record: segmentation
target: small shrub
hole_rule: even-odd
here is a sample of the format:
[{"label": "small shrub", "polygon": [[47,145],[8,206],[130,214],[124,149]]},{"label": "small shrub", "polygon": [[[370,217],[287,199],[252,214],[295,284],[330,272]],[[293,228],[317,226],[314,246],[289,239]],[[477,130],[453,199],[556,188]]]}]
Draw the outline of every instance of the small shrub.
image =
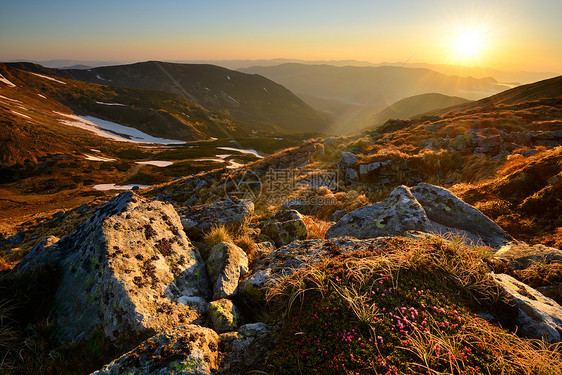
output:
[{"label": "small shrub", "polygon": [[244,250],[244,251],[247,255],[250,262],[252,262],[253,258],[254,258],[257,247],[255,240],[250,236],[246,234],[240,236],[235,239],[234,243],[242,249]]},{"label": "small shrub", "polygon": [[218,244],[222,242],[233,242],[232,236],[226,227],[222,225],[216,225],[211,228],[209,232],[205,234],[204,238],[204,242],[211,248]]},{"label": "small shrub", "polygon": [[308,231],[308,239],[321,239],[325,238],[326,231],[330,228],[331,222],[326,221],[309,216],[304,216],[303,219]]}]

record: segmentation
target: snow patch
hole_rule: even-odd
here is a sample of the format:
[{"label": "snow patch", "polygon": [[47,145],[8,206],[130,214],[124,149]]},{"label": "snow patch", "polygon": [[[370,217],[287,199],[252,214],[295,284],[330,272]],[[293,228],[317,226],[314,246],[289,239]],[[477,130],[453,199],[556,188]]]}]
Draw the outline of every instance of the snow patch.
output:
[{"label": "snow patch", "polygon": [[217,147],[217,149],[219,149],[229,151],[233,151],[238,152],[244,154],[249,154],[253,155],[258,158],[263,158],[263,156],[259,155],[256,150],[250,149],[241,149],[229,147]]},{"label": "snow patch", "polygon": [[196,162],[203,161],[210,161],[214,162],[223,163],[225,162],[225,160],[221,158],[201,158],[197,159],[190,159],[190,161],[198,161]]},{"label": "snow patch", "polygon": [[265,90],[263,91],[268,92],[268,90],[264,87],[262,88]]},{"label": "snow patch", "polygon": [[44,75],[36,73],[30,73],[32,74],[42,78],[50,80],[54,82],[56,82],[60,84],[66,85],[66,82],[61,81],[49,76]]},{"label": "snow patch", "polygon": [[101,151],[97,149],[90,149],[90,151],[97,152],[97,153],[101,153]]},{"label": "snow patch", "polygon": [[227,79],[230,80],[231,80],[231,78],[228,74],[227,76]]},{"label": "snow patch", "polygon": [[0,99],[8,100],[14,102],[23,104],[23,102],[22,101],[10,98],[0,95]]},{"label": "snow patch", "polygon": [[97,79],[105,81],[104,77],[103,79],[98,73],[96,76]]},{"label": "snow patch", "polygon": [[111,158],[107,158],[103,157],[95,156],[87,154],[84,154],[86,160],[93,161],[106,162],[115,161],[116,159]]},{"label": "snow patch", "polygon": [[31,117],[27,115],[23,114],[19,112],[17,112],[13,110],[11,110],[11,112],[22,117],[26,118],[31,120]]},{"label": "snow patch", "polygon": [[109,103],[97,101],[95,102],[98,104],[112,106],[126,106],[125,104],[117,103]]},{"label": "snow patch", "polygon": [[229,98],[238,104],[240,104],[237,100],[232,97],[233,96],[228,95]]},{"label": "snow patch", "polygon": [[15,87],[17,86],[10,81],[4,77],[0,73],[0,82],[1,82],[9,86],[10,87]]},{"label": "snow patch", "polygon": [[178,144],[186,143],[183,141],[159,138],[149,135],[137,129],[125,126],[90,116],[84,116],[82,117],[54,111],[55,114],[66,117],[69,120],[60,120],[65,125],[72,126],[87,130],[92,132],[99,136],[117,141],[125,142],[140,143]]},{"label": "snow patch", "polygon": [[169,161],[163,161],[153,160],[151,161],[147,161],[135,162],[136,164],[145,165],[150,165],[158,167],[165,167],[169,166],[173,164],[173,162]]},{"label": "snow patch", "polygon": [[235,160],[229,160],[229,166],[228,164],[227,169],[236,169],[241,167],[245,165],[240,163],[233,161]]},{"label": "snow patch", "polygon": [[44,99],[47,99],[44,95],[40,94],[38,94],[38,96]]},{"label": "snow patch", "polygon": [[130,190],[134,188],[135,186],[139,188],[147,188],[151,186],[149,185],[126,185],[106,184],[99,184],[92,187],[96,190],[102,191],[119,190]]}]

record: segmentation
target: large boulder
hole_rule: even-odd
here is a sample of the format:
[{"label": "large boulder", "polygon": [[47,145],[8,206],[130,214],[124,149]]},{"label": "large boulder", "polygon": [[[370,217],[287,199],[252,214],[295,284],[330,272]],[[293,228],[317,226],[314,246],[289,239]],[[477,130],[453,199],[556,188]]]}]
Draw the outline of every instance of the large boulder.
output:
[{"label": "large boulder", "polygon": [[198,251],[191,244],[182,229],[179,217],[171,205],[157,201],[149,202],[131,192],[126,192],[113,199],[98,210],[76,230],[51,246],[35,250],[22,260],[15,271],[25,270],[36,264],[56,264],[62,271],[61,281],[54,300],[54,310],[58,325],[57,334],[62,342],[75,341],[100,328],[112,339],[126,341],[200,319],[200,310],[196,307],[185,305],[178,301],[192,302],[194,298],[205,298],[208,294],[208,286],[205,268]]},{"label": "large boulder", "polygon": [[306,239],[308,235],[308,231],[300,213],[295,210],[281,210],[271,218],[271,221],[265,224],[261,230],[261,234],[265,235],[271,239],[275,244],[277,246],[283,246],[290,243],[295,240],[299,240]]},{"label": "large boulder", "polygon": [[427,232],[432,231],[432,226],[423,208],[411,193],[410,189],[404,186],[400,186],[393,190],[388,199],[379,203],[359,208],[344,216],[334,225],[327,230],[326,238],[346,236],[351,236],[362,239],[386,236],[398,235],[410,230],[417,230]]},{"label": "large boulder", "polygon": [[532,265],[534,262],[549,263],[555,261],[562,261],[562,250],[546,246],[540,244],[532,246],[522,242],[513,241],[500,248],[494,255],[495,258],[507,261],[516,269],[525,269]]},{"label": "large boulder", "polygon": [[491,247],[497,249],[512,240],[510,236],[494,222],[481,212],[463,201],[447,189],[429,184],[421,183],[411,188],[412,194],[423,207],[432,223],[438,232],[459,232],[468,236],[474,243],[478,243],[482,242]]},{"label": "large boulder", "polygon": [[238,283],[241,276],[245,275],[248,271],[248,258],[245,252],[237,246],[231,243],[226,242],[222,242],[212,248],[206,263],[207,271],[210,281],[213,286],[213,299],[230,298],[234,297],[238,290]]},{"label": "large boulder", "polygon": [[181,222],[188,237],[193,240],[201,240],[205,234],[214,226],[223,225],[234,235],[242,234],[247,228],[254,212],[254,204],[248,200],[239,199],[235,197],[230,197],[213,203],[186,207],[182,208],[179,212],[181,218]]},{"label": "large boulder", "polygon": [[118,358],[91,375],[117,375],[126,374],[145,375],[190,374],[194,375],[215,374],[218,367],[218,359],[219,337],[217,333],[211,329],[194,325],[188,325],[168,330],[150,338],[134,349]]},{"label": "large boulder", "polygon": [[446,189],[427,184],[419,184],[412,188],[400,186],[393,190],[388,199],[382,202],[360,208],[342,217],[336,224],[329,228],[326,234],[326,238],[338,237],[347,235],[362,239],[383,236],[399,235],[411,230],[445,235],[450,234],[459,235],[471,244],[483,244],[498,249],[506,243],[512,240],[510,236],[481,212],[464,202]]},{"label": "large boulder", "polygon": [[518,326],[518,333],[525,337],[536,339],[544,339],[550,343],[554,343],[562,341],[562,307],[553,300],[545,296],[536,290],[508,275],[504,274],[497,274],[492,276],[500,287],[513,301],[519,309],[519,313],[516,319],[516,323]]},{"label": "large boulder", "polygon": [[266,358],[270,350],[273,346],[275,342],[273,338],[274,330],[266,324],[262,323],[253,323],[244,325],[235,332],[224,333],[220,335],[221,352],[219,356],[219,373],[228,374],[245,374],[249,371],[262,369]]}]

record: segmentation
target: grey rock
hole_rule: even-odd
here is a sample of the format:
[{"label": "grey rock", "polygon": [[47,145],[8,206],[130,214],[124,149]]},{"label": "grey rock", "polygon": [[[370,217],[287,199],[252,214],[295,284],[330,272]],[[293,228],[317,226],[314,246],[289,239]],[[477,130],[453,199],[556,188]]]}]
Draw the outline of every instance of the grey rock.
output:
[{"label": "grey rock", "polygon": [[232,374],[245,374],[249,371],[262,369],[268,353],[273,347],[275,341],[273,339],[274,330],[266,324],[262,323],[245,324],[236,332],[225,333],[220,335],[221,347],[225,353],[220,360],[219,369],[219,373]]},{"label": "grey rock", "polygon": [[292,200],[286,202],[282,204],[281,209],[284,210],[295,210],[304,215],[308,214],[308,205],[306,202],[299,200]]},{"label": "grey rock", "polygon": [[238,283],[241,276],[245,275],[248,271],[248,259],[246,254],[241,248],[231,243],[223,242],[213,247],[206,263],[207,271],[210,281],[213,286],[213,299],[230,298],[234,297],[238,291]]},{"label": "grey rock", "polygon": [[500,248],[494,255],[495,258],[501,259],[507,261],[516,269],[525,269],[532,265],[534,262],[548,263],[555,261],[562,261],[562,250],[546,246],[540,244],[531,246],[523,242],[518,242],[514,241]]},{"label": "grey rock", "polygon": [[174,374],[195,375],[214,374],[218,368],[218,359],[219,337],[217,333],[211,329],[194,325],[188,325],[180,327],[173,328],[150,338],[134,349],[118,358],[91,375],[119,375],[124,374],[147,375],[163,375]]},{"label": "grey rock", "polygon": [[417,230],[426,232],[431,231],[432,225],[427,217],[423,208],[411,193],[409,189],[403,185],[393,190],[388,199],[382,202],[359,208],[344,216],[334,225],[329,228],[326,234],[326,238],[340,237],[350,235],[361,239],[392,235],[398,235],[410,230]]},{"label": "grey rock", "polygon": [[359,157],[351,152],[350,152],[345,151],[341,152],[340,160],[338,162],[338,166],[341,170],[345,170],[350,167],[357,163],[359,161]]},{"label": "grey rock", "polygon": [[330,221],[332,221],[336,222],[340,220],[344,216],[348,213],[346,209],[342,209],[340,210],[334,211],[330,217]]},{"label": "grey rock", "polygon": [[209,303],[209,315],[212,325],[216,332],[220,333],[237,330],[240,322],[240,315],[236,307],[230,299],[220,299],[219,300],[213,301]]},{"label": "grey rock", "polygon": [[385,201],[360,208],[342,217],[336,224],[329,228],[326,234],[326,238],[330,238],[349,235],[359,238],[375,238],[380,236],[399,235],[411,230],[441,234],[454,234],[465,238],[465,241],[471,244],[484,244],[498,249],[506,243],[512,240],[510,236],[492,221],[479,211],[461,200],[449,191],[443,188],[427,184],[419,184],[410,189],[404,186],[396,187]]},{"label": "grey rock", "polygon": [[447,189],[428,184],[422,183],[411,188],[411,192],[424,209],[429,219],[433,224],[433,231],[437,233],[455,233],[467,236],[467,240],[475,244],[482,243],[493,248],[498,249],[513,239],[508,234],[484,214],[478,210],[463,201]]},{"label": "grey rock", "polygon": [[281,222],[285,222],[285,221],[302,219],[303,215],[296,210],[281,210],[274,214],[271,219],[275,221]]},{"label": "grey rock", "polygon": [[201,240],[206,232],[216,225],[225,225],[233,235],[242,234],[248,226],[254,211],[254,204],[248,200],[242,200],[235,197],[230,197],[213,203],[181,208],[179,212],[184,229],[189,238],[195,240]]},{"label": "grey rock", "polygon": [[282,210],[272,217],[272,220],[263,226],[261,233],[269,238],[279,247],[287,244],[297,239],[305,239],[308,235],[308,231],[300,213],[295,210]]},{"label": "grey rock", "polygon": [[359,179],[359,175],[357,171],[355,169],[351,168],[347,168],[345,171],[345,180],[348,181],[356,181]]},{"label": "grey rock", "polygon": [[197,249],[193,247],[181,228],[179,217],[171,205],[156,201],[149,202],[131,192],[125,192],[103,206],[98,210],[76,230],[53,245],[29,254],[17,267],[17,273],[36,264],[56,264],[62,272],[61,280],[54,299],[54,310],[57,323],[58,339],[63,342],[75,341],[101,327],[112,340],[124,341],[153,332],[159,332],[182,323],[189,323],[200,319],[200,314],[193,308],[177,302],[182,297],[207,297],[208,287],[205,268]]},{"label": "grey rock", "polygon": [[239,288],[239,295],[246,301],[260,303],[264,301],[267,288],[274,284],[283,278],[291,275],[299,269],[306,267],[318,261],[323,257],[346,253],[357,250],[359,248],[370,248],[375,249],[384,246],[384,238],[369,239],[361,240],[351,237],[340,237],[327,240],[298,240],[291,243],[276,250],[267,257],[259,260],[254,265],[253,270],[241,280]]},{"label": "grey rock", "polygon": [[562,341],[562,307],[553,300],[545,296],[536,290],[508,275],[502,274],[493,275],[494,279],[498,284],[513,300],[519,309],[519,313],[515,322],[519,326],[518,333],[524,337],[536,339],[543,339],[551,343],[556,343]]}]

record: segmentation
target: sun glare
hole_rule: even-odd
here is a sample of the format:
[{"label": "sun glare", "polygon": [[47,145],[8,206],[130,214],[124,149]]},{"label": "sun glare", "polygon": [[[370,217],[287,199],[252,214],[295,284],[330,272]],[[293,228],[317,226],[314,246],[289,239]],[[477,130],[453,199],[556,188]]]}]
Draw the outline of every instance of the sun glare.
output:
[{"label": "sun glare", "polygon": [[455,57],[464,63],[474,63],[479,61],[481,57],[481,53],[484,46],[484,40],[483,35],[480,31],[476,30],[466,30],[458,35],[454,43]]}]

